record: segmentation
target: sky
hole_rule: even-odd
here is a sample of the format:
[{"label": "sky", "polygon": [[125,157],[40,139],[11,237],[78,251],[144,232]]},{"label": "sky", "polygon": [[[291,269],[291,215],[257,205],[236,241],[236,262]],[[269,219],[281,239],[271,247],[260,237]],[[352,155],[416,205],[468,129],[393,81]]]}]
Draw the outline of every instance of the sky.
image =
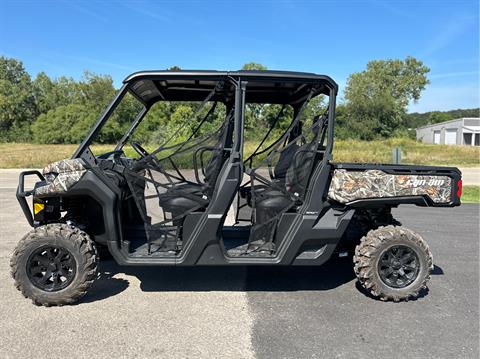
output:
[{"label": "sky", "polygon": [[0,55],[20,59],[33,78],[42,70],[52,77],[67,76],[79,79],[85,70],[111,75],[117,88],[129,73],[140,70],[168,68],[175,65],[185,69],[237,70],[245,63],[254,61],[276,70],[306,71],[330,75],[336,80],[342,91],[351,73],[364,70],[368,61],[375,59],[405,58],[412,55],[425,63],[431,70],[429,74],[430,83],[418,103],[409,105],[410,112],[479,107],[479,1],[412,0],[390,1],[375,0],[273,1],[70,1],[66,0],[50,1],[0,0]]}]

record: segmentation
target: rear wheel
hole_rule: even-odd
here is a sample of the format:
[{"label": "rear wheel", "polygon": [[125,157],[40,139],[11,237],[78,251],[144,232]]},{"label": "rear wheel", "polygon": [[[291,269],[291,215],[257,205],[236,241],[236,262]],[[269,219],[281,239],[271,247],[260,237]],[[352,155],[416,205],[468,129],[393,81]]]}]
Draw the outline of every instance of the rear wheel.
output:
[{"label": "rear wheel", "polygon": [[35,304],[48,306],[70,304],[81,298],[92,284],[96,277],[97,272],[98,256],[96,248],[93,242],[86,233],[73,226],[62,224],[49,224],[35,229],[26,235],[18,244],[13,254],[10,262],[12,274],[17,288],[22,292],[24,296],[30,298]]},{"label": "rear wheel", "polygon": [[420,235],[408,229],[397,226],[386,226],[371,231],[361,239],[360,244],[356,247],[354,259],[355,272],[360,283],[366,291],[382,300],[388,300],[399,301],[417,297],[420,291],[425,288],[433,268],[433,259],[427,244]]}]

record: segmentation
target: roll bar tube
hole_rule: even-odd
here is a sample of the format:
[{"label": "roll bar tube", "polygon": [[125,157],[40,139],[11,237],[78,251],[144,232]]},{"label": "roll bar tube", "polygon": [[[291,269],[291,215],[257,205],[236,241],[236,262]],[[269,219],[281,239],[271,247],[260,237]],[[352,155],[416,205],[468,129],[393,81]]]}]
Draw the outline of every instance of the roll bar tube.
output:
[{"label": "roll bar tube", "polygon": [[124,84],[115,96],[113,100],[99,118],[92,128],[90,132],[87,136],[82,142],[73,155],[71,159],[79,158],[83,153],[90,145],[93,140],[99,132],[105,123],[111,115],[124,96],[128,90],[128,84]]},{"label": "roll bar tube", "polygon": [[328,124],[327,128],[328,136],[327,145],[325,151],[324,161],[331,161],[333,158],[332,153],[333,149],[334,137],[334,130],[336,99],[336,92],[335,88],[330,88],[329,101],[328,120]]}]

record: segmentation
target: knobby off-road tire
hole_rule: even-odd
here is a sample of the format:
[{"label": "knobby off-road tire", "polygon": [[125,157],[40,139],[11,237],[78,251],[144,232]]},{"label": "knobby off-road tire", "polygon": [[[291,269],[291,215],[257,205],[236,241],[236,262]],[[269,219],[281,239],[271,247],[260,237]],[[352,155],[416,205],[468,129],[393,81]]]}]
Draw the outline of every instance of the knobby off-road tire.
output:
[{"label": "knobby off-road tire", "polygon": [[433,266],[433,258],[426,242],[420,235],[408,229],[402,227],[389,225],[371,231],[361,239],[360,244],[355,248],[354,263],[354,269],[359,282],[365,290],[375,297],[385,301],[392,300],[396,302],[416,298],[421,290],[426,288]]},{"label": "knobby off-road tire", "polygon": [[71,304],[75,302],[85,295],[87,291],[97,277],[98,256],[95,244],[86,233],[73,226],[65,224],[49,224],[37,228],[28,233],[18,244],[12,255],[10,263],[12,276],[15,281],[16,288],[21,291],[24,296],[32,299],[34,304],[48,306]]}]

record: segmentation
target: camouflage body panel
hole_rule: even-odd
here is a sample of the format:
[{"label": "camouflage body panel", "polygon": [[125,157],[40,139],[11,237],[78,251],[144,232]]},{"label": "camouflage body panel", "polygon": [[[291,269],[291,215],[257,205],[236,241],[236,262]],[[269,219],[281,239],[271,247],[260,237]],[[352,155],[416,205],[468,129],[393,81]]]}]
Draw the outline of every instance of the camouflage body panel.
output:
[{"label": "camouflage body panel", "polygon": [[64,159],[66,160],[61,160],[47,165],[42,171],[43,174],[52,173],[72,172],[85,170],[84,160],[80,159]]},{"label": "camouflage body panel", "polygon": [[46,181],[46,185],[35,188],[35,195],[41,196],[67,192],[66,191],[72,186],[79,181],[86,171],[84,163],[82,159],[66,159],[49,164],[42,171]]},{"label": "camouflage body panel", "polygon": [[380,170],[352,171],[348,171],[344,169],[336,169],[333,175],[328,194],[330,199],[343,203],[347,203],[361,199],[381,198],[428,195],[434,203],[447,203],[451,202],[452,186],[452,180],[449,176],[418,175],[389,174]]}]

